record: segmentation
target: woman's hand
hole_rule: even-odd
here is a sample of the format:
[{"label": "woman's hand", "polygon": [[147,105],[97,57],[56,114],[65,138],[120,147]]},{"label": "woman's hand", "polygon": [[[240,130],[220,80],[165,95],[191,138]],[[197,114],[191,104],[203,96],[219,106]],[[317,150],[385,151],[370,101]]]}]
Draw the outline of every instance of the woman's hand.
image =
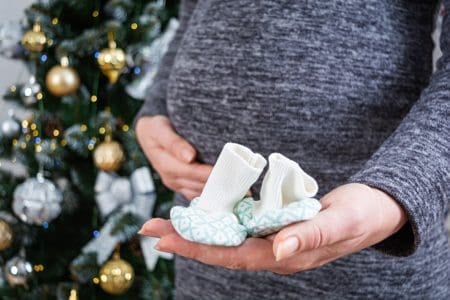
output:
[{"label": "woman's hand", "polygon": [[380,242],[398,231],[407,221],[406,214],[398,203],[388,195],[381,191],[361,184],[352,183],[336,188],[321,199],[323,209],[314,219],[290,225],[279,232],[266,238],[248,238],[240,247],[223,247],[203,245],[185,240],[176,233],[169,220],[153,219],[145,223],[140,232],[142,234],[161,238],[156,247],[161,251],[175,253],[207,264],[221,266],[233,269],[258,270],[267,270],[282,274],[290,274],[301,271],[315,268],[346,255],[356,252]]},{"label": "woman's hand", "polygon": [[151,117],[143,117],[139,119],[136,125],[136,134],[139,142],[145,154],[154,168],[159,174],[165,186],[173,190],[182,194],[190,200],[200,195],[212,168],[210,165],[202,164],[195,161],[196,155],[196,151],[192,145],[176,133],[167,117],[163,116],[155,116]]}]

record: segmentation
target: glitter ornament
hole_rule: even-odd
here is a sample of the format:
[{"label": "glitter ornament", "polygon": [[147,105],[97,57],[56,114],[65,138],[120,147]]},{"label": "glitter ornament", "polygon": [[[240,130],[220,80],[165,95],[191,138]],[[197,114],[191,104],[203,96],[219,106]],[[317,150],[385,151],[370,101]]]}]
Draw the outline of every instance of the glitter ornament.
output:
[{"label": "glitter ornament", "polygon": [[50,93],[58,97],[66,96],[72,94],[78,90],[80,86],[80,79],[78,74],[75,69],[69,66],[69,61],[67,57],[62,57],[60,65],[55,66],[50,69],[46,76],[46,86]]},{"label": "glitter ornament", "polygon": [[101,170],[107,172],[113,172],[119,170],[124,160],[125,156],[121,145],[117,142],[111,139],[111,135],[107,135],[104,142],[103,142],[97,146],[94,152],[93,157],[95,165]]},{"label": "glitter ornament", "polygon": [[63,198],[62,194],[52,182],[44,178],[42,174],[39,173],[35,178],[28,179],[17,187],[14,192],[14,198],[12,206],[14,213],[23,221],[29,224],[41,225],[47,222],[47,223],[58,217],[61,211],[61,203]]},{"label": "glitter ornament", "polygon": [[1,133],[4,137],[8,138],[12,138],[17,137],[20,133],[20,129],[21,129],[20,125],[14,118],[14,111],[9,109],[8,114],[9,117],[1,123]]},{"label": "glitter ornament", "polygon": [[76,300],[80,299],[78,297],[78,293],[77,289],[72,289],[71,288],[70,293],[68,300]]},{"label": "glitter ornament", "polygon": [[33,29],[25,33],[22,38],[22,45],[29,51],[34,53],[38,53],[42,51],[44,48],[47,41],[46,35],[42,32],[41,23],[37,22],[33,24]]},{"label": "glitter ornament", "polygon": [[33,271],[32,266],[23,256],[15,256],[6,263],[4,270],[4,275],[6,280],[11,287],[18,286],[25,286]]},{"label": "glitter ornament", "polygon": [[41,92],[41,86],[36,81],[36,80],[35,76],[31,76],[28,82],[23,85],[20,91],[20,96],[22,100],[25,105],[29,106],[36,103],[38,99],[37,95]]},{"label": "glitter ornament", "polygon": [[135,277],[133,268],[129,263],[120,258],[119,252],[115,252],[112,259],[106,262],[100,270],[99,275],[100,285],[103,290],[108,293],[114,295],[120,295],[126,292],[132,285]]},{"label": "glitter ornament", "polygon": [[116,83],[126,63],[126,57],[125,53],[122,49],[118,48],[116,43],[113,38],[113,33],[109,32],[108,36],[109,42],[109,47],[102,50],[99,55],[97,59],[98,63],[103,74],[108,78],[110,83]]}]

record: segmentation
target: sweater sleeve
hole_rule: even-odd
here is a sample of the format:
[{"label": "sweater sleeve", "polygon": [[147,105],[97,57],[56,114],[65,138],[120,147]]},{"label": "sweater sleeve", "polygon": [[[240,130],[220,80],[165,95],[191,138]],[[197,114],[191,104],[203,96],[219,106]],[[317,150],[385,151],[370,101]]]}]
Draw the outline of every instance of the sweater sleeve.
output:
[{"label": "sweater sleeve", "polygon": [[167,115],[166,98],[167,86],[172,67],[181,41],[186,30],[191,15],[197,3],[197,0],[182,0],[180,4],[179,18],[180,24],[168,48],[159,65],[158,70],[153,83],[143,105],[137,115],[136,115],[134,123],[140,118],[144,116],[163,115]]},{"label": "sweater sleeve", "polygon": [[[349,181],[361,183],[380,189],[389,194],[400,203],[406,212],[409,219],[408,223],[398,232],[373,247],[388,254],[399,256],[405,256],[412,255],[426,238],[430,229],[444,224],[445,215],[448,208],[450,196],[450,17],[446,14],[443,20],[441,40],[441,47],[443,55],[439,61],[437,70],[431,78],[429,85],[422,93],[419,100],[415,104],[396,130],[383,144],[369,160],[362,169],[351,177]],[[447,13],[450,13],[450,0],[443,1]]]}]

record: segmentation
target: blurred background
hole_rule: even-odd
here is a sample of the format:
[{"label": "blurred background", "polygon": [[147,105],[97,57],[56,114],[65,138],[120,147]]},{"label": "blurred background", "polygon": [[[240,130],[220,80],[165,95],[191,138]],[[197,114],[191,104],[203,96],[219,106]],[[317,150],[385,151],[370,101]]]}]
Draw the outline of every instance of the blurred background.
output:
[{"label": "blurred background", "polygon": [[167,217],[173,194],[163,186],[138,146],[132,127],[133,120],[151,86],[159,64],[178,27],[178,1],[149,0],[19,0],[0,3],[0,90],[3,96],[0,102],[0,299],[171,299],[173,295],[173,265],[171,255],[154,250],[157,239],[138,236],[137,232],[145,221],[154,216]]},{"label": "blurred background", "polygon": [[[0,56],[0,70],[3,70],[0,73],[0,90],[2,94],[8,87],[16,83],[16,79],[18,78],[21,73],[26,72],[25,68],[22,62],[9,59],[3,56]],[[23,16],[23,10],[33,2],[30,0],[15,0],[17,1],[8,2],[4,1],[0,3],[0,19],[3,22],[20,20]],[[0,100],[0,121],[6,118],[8,109],[12,105],[9,103],[5,103],[1,97]]]}]

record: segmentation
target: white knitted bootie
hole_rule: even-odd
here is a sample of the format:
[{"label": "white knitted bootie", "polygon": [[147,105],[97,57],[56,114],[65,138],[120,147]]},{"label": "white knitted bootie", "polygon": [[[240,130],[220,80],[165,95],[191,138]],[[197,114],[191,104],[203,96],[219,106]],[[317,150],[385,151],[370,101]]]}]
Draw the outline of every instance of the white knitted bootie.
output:
[{"label": "white knitted bootie", "polygon": [[246,238],[246,228],[240,224],[237,217],[233,214],[233,210],[236,204],[243,198],[254,182],[258,179],[266,164],[266,160],[259,154],[254,153],[248,148],[238,144],[232,143],[227,143],[223,148],[206,183],[201,195],[193,200],[188,208],[178,206],[171,209],[171,221],[176,231],[185,239],[196,242],[211,245],[234,246],[240,245]]},{"label": "white knitted bootie", "polygon": [[246,198],[235,206],[235,211],[241,223],[246,227],[249,234],[253,236],[264,236],[278,231],[282,228],[292,223],[312,218],[320,211],[321,207],[320,202],[313,198],[319,189],[317,183],[313,178],[303,171],[299,165],[295,162],[278,153],[274,153],[269,156],[269,168],[263,180],[261,191],[261,201],[255,201],[251,198]]}]

